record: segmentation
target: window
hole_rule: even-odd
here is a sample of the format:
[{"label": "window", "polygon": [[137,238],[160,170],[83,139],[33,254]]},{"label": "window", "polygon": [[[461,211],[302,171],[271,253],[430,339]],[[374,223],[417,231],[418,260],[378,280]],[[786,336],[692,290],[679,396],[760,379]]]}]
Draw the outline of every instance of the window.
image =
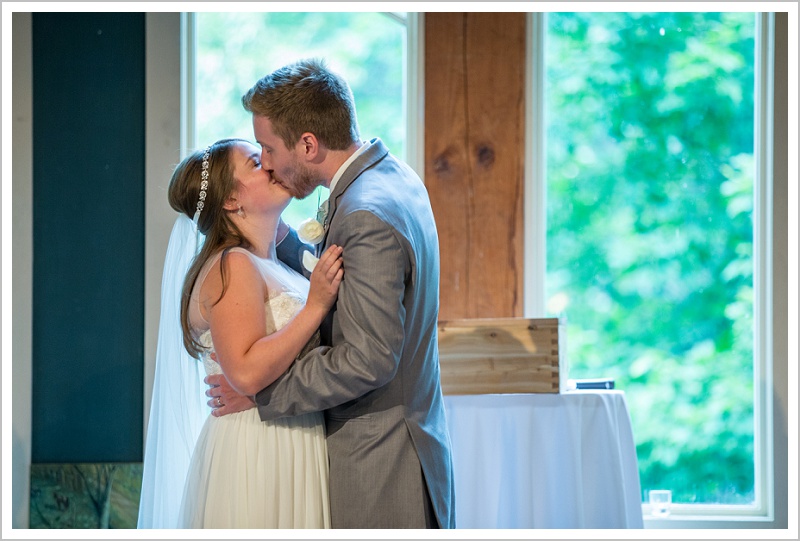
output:
[{"label": "window", "polygon": [[644,502],[650,490],[669,489],[680,514],[681,504],[708,504],[707,512],[746,514],[763,508],[765,467],[755,460],[759,453],[758,415],[765,402],[753,385],[764,362],[754,344],[758,319],[756,268],[757,191],[755,86],[757,19],[754,13],[549,13],[545,25],[545,94],[547,225],[546,307],[549,314],[566,316],[571,378],[611,377],[626,394],[636,440]]},{"label": "window", "polygon": [[[757,94],[768,68],[763,66],[766,23],[753,13],[530,13],[534,26],[532,84],[542,89],[541,117],[530,133],[546,133],[549,139],[541,143],[549,182],[538,188],[546,197],[546,229],[533,251],[546,255],[546,271],[526,270],[526,307],[567,314],[572,377],[611,376],[626,393],[636,436],[644,499],[650,489],[667,488],[673,490],[673,514],[762,515],[771,492],[771,376],[762,341],[771,342],[771,330],[762,320],[771,310],[764,284],[772,274],[761,241],[772,238],[763,214],[770,210],[756,150],[764,143],[752,134],[761,124]],[[252,136],[249,120],[238,99],[262,73],[300,56],[323,54],[342,43],[348,52],[329,56],[352,59],[352,64],[332,65],[351,81],[359,108],[362,137],[381,136],[398,156],[415,159],[414,140],[405,141],[406,104],[405,83],[374,93],[394,96],[390,105],[365,106],[376,72],[408,75],[403,62],[417,52],[415,41],[407,39],[404,14],[258,13],[200,13],[194,30],[197,42],[197,103],[215,103],[199,113],[193,147],[226,135]],[[301,16],[310,18],[309,33],[331,18],[346,26],[369,16],[368,30],[379,23],[383,31],[324,32],[312,38],[294,32]],[[363,54],[389,45],[367,47],[367,39],[389,39],[397,65],[378,63],[364,85]],[[253,18],[273,40],[253,46],[258,36]],[[224,20],[237,28],[230,40],[219,35]],[[261,54],[245,62],[244,42]],[[691,162],[696,176],[687,179],[680,171]],[[668,429],[651,431],[650,422],[671,423]],[[655,269],[671,279],[652,281]],[[244,75],[230,75],[235,67],[246,65]],[[312,210],[300,210],[295,220],[311,216]],[[204,47],[211,51],[207,64],[202,60]],[[622,310],[637,317],[620,320]],[[703,312],[685,311],[692,303]],[[205,18],[217,26],[204,29]],[[575,307],[589,307],[580,317]],[[315,208],[314,195],[305,201]],[[629,68],[626,54],[636,60]],[[676,336],[675,326],[687,331]]]},{"label": "window", "polygon": [[[405,82],[406,22],[404,13],[343,13],[309,12],[299,13],[203,12],[194,14],[194,27],[196,45],[195,70],[196,81],[194,118],[196,135],[194,147],[226,137],[240,137],[253,141],[251,117],[241,106],[241,97],[260,77],[292,61],[308,57],[321,57],[348,81],[354,93],[362,138],[380,137],[394,154],[402,159],[406,157]],[[314,214],[327,189],[322,187],[302,201],[293,201],[284,213],[284,221],[295,226]]]}]

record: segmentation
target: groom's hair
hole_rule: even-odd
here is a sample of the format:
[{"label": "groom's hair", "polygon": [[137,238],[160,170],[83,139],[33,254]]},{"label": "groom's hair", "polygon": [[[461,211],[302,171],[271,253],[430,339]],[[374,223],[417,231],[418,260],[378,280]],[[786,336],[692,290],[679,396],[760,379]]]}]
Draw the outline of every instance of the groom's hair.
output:
[{"label": "groom's hair", "polygon": [[243,107],[252,114],[267,117],[271,122],[276,133],[288,148],[294,147],[304,132],[312,132],[326,148],[333,150],[344,150],[360,140],[355,103],[351,89],[343,78],[329,70],[322,59],[313,58],[301,60],[278,69],[260,79],[242,98]]}]

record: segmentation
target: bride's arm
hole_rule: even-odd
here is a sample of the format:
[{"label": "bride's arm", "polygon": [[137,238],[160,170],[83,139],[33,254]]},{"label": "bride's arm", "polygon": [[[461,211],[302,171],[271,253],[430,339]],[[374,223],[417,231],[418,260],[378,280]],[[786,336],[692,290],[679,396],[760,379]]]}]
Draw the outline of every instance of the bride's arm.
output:
[{"label": "bride's arm", "polygon": [[342,275],[341,247],[331,247],[323,256],[311,277],[311,286],[307,303],[290,322],[277,332],[266,335],[266,319],[264,305],[266,289],[260,274],[246,255],[233,252],[227,258],[228,272],[227,289],[219,302],[213,303],[220,295],[222,284],[219,272],[210,273],[203,286],[204,311],[209,322],[216,352],[216,359],[234,390],[243,395],[253,395],[271,383],[288,368],[317,329],[335,301]]}]

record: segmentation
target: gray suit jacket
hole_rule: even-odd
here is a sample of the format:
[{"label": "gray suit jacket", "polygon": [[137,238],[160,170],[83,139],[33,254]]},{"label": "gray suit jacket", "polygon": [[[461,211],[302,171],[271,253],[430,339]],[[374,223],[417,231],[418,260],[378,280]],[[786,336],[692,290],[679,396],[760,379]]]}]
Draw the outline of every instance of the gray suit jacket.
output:
[{"label": "gray suit jacket", "polygon": [[321,328],[323,346],[309,353],[255,398],[262,420],[325,410],[330,470],[331,525],[336,528],[424,528],[428,492],[440,528],[455,528],[454,488],[450,444],[440,383],[437,337],[439,294],[439,252],[437,232],[426,188],[412,169],[392,156],[380,139],[372,139],[369,148],[346,169],[330,197],[329,226],[324,245],[336,244],[343,247],[345,274],[336,305]]}]

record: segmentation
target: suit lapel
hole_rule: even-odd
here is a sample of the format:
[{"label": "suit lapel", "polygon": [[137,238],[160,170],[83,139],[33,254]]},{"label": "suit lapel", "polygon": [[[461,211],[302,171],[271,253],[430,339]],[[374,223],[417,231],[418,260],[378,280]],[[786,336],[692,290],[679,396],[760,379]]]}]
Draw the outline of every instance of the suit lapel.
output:
[{"label": "suit lapel", "polygon": [[324,223],[325,233],[322,242],[318,245],[320,250],[326,245],[330,226],[337,208],[340,197],[344,194],[347,189],[361,173],[374,165],[385,157],[389,151],[379,138],[375,138],[370,141],[369,146],[343,173],[329,197],[329,208],[326,222]]}]

